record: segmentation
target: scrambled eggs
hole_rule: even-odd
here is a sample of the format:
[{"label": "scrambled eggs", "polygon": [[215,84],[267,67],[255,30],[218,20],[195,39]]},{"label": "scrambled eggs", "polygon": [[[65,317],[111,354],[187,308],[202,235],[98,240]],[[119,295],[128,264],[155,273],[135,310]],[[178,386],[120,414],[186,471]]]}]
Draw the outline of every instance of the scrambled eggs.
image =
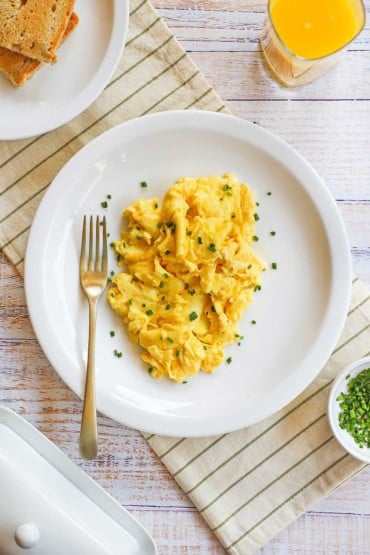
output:
[{"label": "scrambled eggs", "polygon": [[254,291],[260,289],[260,279],[264,264],[253,251],[252,244],[255,233],[256,208],[253,193],[232,174],[227,174],[222,177],[181,178],[167,192],[160,207],[158,199],[140,199],[125,210],[124,214],[128,219],[128,229],[123,230],[121,240],[113,242],[118,261],[128,269],[114,277],[108,296],[111,307],[125,321],[130,339],[144,348],[142,359],[150,366],[149,371],[154,378],[167,376],[179,383],[200,370],[211,373],[224,359],[223,347],[239,338],[237,324],[244,309],[252,302]]}]

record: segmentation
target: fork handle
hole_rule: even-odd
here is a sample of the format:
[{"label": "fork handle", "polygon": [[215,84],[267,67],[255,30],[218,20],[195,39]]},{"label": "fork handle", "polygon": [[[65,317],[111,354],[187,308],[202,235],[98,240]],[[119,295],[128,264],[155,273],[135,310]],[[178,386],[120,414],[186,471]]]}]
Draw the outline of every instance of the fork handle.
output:
[{"label": "fork handle", "polygon": [[96,321],[97,303],[98,299],[89,299],[89,329],[88,352],[86,376],[84,401],[80,435],[80,456],[85,459],[89,460],[93,459],[97,455],[98,449],[97,421],[95,395],[95,341]]}]

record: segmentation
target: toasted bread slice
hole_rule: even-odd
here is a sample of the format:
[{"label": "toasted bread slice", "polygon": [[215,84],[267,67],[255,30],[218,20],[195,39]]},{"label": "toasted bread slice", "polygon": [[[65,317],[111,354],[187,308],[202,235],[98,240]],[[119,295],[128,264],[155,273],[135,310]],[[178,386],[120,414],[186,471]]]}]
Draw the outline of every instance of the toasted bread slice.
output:
[{"label": "toasted bread slice", "polygon": [[[42,62],[33,59],[7,49],[0,47],[0,71],[16,86],[23,86],[43,64]],[[77,14],[73,12],[70,18],[61,43],[63,43],[76,27],[79,21]]]},{"label": "toasted bread slice", "polygon": [[73,9],[74,0],[0,0],[0,46],[34,59],[48,63],[54,63],[57,59],[55,52],[64,34]]}]

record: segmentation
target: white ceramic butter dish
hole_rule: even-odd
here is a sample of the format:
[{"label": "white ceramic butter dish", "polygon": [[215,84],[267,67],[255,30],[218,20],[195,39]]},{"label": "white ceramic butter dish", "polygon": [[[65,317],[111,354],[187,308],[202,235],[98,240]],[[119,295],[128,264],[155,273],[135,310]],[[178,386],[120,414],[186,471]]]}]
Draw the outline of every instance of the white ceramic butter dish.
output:
[{"label": "white ceramic butter dish", "polygon": [[17,414],[6,408],[0,406],[0,555],[19,555],[27,553],[35,555],[155,555],[157,551],[152,539],[143,526],[123,508],[116,501],[44,436]]}]

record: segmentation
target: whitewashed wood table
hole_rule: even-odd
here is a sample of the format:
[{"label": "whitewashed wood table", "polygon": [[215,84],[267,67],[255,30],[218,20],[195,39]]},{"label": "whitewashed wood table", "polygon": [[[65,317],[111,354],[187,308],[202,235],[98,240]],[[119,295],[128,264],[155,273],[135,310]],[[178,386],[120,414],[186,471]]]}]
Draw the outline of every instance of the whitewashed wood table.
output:
[{"label": "whitewashed wood table", "polygon": [[[300,89],[291,90],[283,88],[270,78],[262,59],[258,40],[266,3],[262,0],[154,0],[155,5],[181,43],[233,113],[249,120],[255,121],[281,136],[305,156],[326,181],[338,203],[348,229],[355,271],[370,288],[370,29],[369,24],[332,72],[318,81]],[[192,505],[151,450],[139,432],[123,427],[104,417],[99,417],[101,453],[94,462],[82,462],[78,456],[78,441],[81,411],[81,403],[66,387],[47,362],[33,333],[27,313],[22,280],[6,258],[0,254],[0,403],[23,415],[105,488],[149,529],[156,541],[161,555],[219,555],[226,553]],[[367,467],[298,519],[259,552],[265,554],[369,554],[370,547],[370,467]]]}]

